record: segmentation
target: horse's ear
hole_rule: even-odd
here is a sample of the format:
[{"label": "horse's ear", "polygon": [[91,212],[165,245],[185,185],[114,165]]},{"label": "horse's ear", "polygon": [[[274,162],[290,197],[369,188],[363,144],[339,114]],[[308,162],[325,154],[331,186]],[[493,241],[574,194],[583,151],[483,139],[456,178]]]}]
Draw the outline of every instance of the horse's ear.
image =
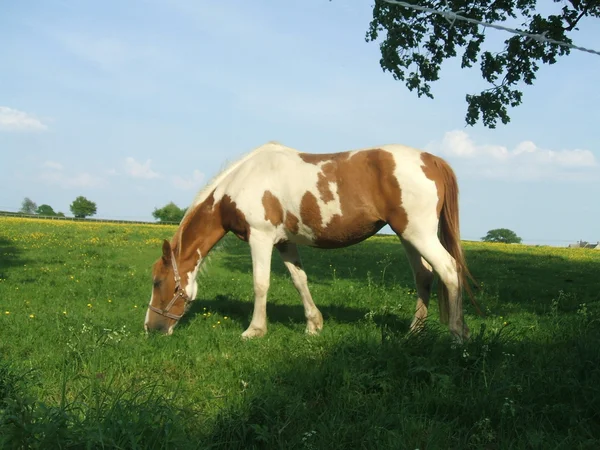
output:
[{"label": "horse's ear", "polygon": [[162,249],[162,258],[163,262],[166,266],[171,264],[172,250],[169,241],[165,239],[163,242]]}]

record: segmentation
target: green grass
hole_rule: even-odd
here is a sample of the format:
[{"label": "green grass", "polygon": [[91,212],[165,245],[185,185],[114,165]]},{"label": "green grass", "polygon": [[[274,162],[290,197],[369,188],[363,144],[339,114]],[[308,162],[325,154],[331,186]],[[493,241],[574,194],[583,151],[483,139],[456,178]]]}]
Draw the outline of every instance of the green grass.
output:
[{"label": "green grass", "polygon": [[239,339],[251,316],[253,299],[248,245],[227,236],[199,280],[199,297],[172,336],[145,335],[142,324],[151,289],[150,267],[160,253],[160,240],[171,237],[176,227],[56,222],[26,219],[0,218],[0,448],[243,449],[247,448],[316,449],[409,449],[600,448],[600,251],[465,243],[467,261],[482,286],[476,296],[487,317],[479,318],[468,303],[465,314],[473,336],[463,347],[453,344],[447,329],[437,323],[437,299],[432,299],[431,318],[425,331],[417,336],[406,336],[415,303],[413,279],[401,246],[393,237],[374,237],[364,243],[341,250],[301,249],[313,296],[326,321],[320,337],[305,336],[302,304],[279,257],[275,254],[268,308],[269,328],[266,337],[246,342]]}]

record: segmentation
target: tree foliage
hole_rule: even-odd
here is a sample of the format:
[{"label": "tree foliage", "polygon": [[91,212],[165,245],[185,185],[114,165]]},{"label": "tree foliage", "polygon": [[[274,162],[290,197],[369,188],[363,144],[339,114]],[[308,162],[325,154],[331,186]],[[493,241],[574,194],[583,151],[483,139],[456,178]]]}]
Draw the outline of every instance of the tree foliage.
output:
[{"label": "tree foliage", "polygon": [[57,214],[50,205],[45,204],[41,204],[36,210],[36,214],[46,216],[56,216]]},{"label": "tree foliage", "polygon": [[522,239],[513,231],[509,229],[503,228],[499,228],[488,231],[487,235],[481,239],[485,242],[501,243],[505,243],[509,244],[514,243],[521,243]]},{"label": "tree foliage", "polygon": [[78,196],[70,205],[70,209],[75,218],[84,218],[96,214],[97,210],[96,203],[93,202],[82,196]]},{"label": "tree foliage", "polygon": [[[418,96],[433,98],[430,82],[438,80],[443,62],[460,54],[462,68],[469,68],[478,63],[484,80],[491,86],[479,93],[466,95],[467,108],[466,123],[472,126],[481,119],[486,126],[494,129],[499,119],[504,125],[510,121],[507,108],[521,105],[522,93],[518,88],[522,83],[532,85],[541,64],[554,64],[558,57],[571,53],[569,48],[523,36],[511,34],[505,41],[505,48],[497,53],[481,49],[486,37],[484,26],[460,20],[450,20],[442,15],[424,12],[376,0],[373,11],[373,18],[366,36],[367,42],[376,41],[384,31],[386,35],[380,45],[381,53],[380,64],[383,70],[391,72],[395,79],[403,81],[409,90],[416,90]],[[408,0],[409,3],[442,11],[447,10],[458,12],[462,16],[488,23],[499,24],[515,18],[523,23],[519,30],[532,34],[542,34],[548,38],[567,43],[572,43],[570,35],[583,17],[600,18],[600,0],[577,0],[561,1],[563,7],[554,14],[543,15],[536,12],[537,0],[466,1],[462,0]]]},{"label": "tree foliage", "polygon": [[161,222],[175,222],[180,223],[185,213],[187,208],[179,208],[175,203],[171,202],[161,208],[155,208],[152,214],[155,218]]},{"label": "tree foliage", "polygon": [[25,197],[22,203],[22,204],[21,208],[19,212],[26,214],[36,214],[37,204],[29,198]]}]

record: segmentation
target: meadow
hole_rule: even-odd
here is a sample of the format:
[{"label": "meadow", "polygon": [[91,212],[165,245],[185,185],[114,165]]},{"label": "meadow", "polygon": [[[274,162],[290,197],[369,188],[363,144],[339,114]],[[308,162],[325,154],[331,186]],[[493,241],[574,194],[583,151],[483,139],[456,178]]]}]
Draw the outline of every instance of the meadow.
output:
[{"label": "meadow", "polygon": [[467,261],[480,286],[475,295],[486,317],[479,317],[467,301],[464,307],[473,338],[463,345],[456,345],[438,321],[436,295],[432,297],[430,319],[423,333],[407,335],[416,300],[412,275],[401,246],[394,236],[376,236],[356,246],[335,250],[300,249],[313,295],[326,320],[320,336],[305,336],[302,304],[278,255],[274,254],[268,307],[269,327],[266,337],[245,342],[239,337],[249,322],[253,304],[250,255],[246,244],[229,235],[215,251],[199,281],[199,296],[171,337],[144,334],[143,322],[151,289],[150,268],[160,253],[161,240],[173,236],[175,226],[109,224],[0,218],[0,448],[5,449],[271,449],[594,449],[600,448],[600,251],[464,242]]}]

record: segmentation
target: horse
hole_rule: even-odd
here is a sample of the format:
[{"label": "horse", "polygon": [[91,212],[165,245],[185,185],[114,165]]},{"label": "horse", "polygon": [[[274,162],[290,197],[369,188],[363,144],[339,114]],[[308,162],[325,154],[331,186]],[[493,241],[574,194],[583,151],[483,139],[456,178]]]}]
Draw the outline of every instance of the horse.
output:
[{"label": "horse", "polygon": [[172,239],[163,241],[161,254],[152,268],[153,287],[144,325],[146,332],[157,330],[171,336],[175,326],[188,309],[198,291],[196,275],[211,250],[229,231],[249,244],[252,259],[254,307],[251,321],[242,338],[261,337],[267,332],[266,308],[273,248],[277,250],[303,303],[307,334],[318,334],[323,326],[323,316],[313,301],[298,249],[299,244],[328,250],[356,244],[372,236],[387,224],[400,239],[411,266],[417,293],[416,311],[410,327],[410,331],[422,329],[426,318],[434,275],[438,275],[440,291],[438,297],[441,323],[447,325],[452,336],[461,342],[469,337],[469,330],[463,315],[462,294],[465,289],[476,307],[468,282],[474,280],[466,264],[460,241],[457,179],[452,169],[445,160],[427,152],[397,144],[333,153],[306,153],[272,141],[255,149],[222,171],[199,192],[185,214]]}]

